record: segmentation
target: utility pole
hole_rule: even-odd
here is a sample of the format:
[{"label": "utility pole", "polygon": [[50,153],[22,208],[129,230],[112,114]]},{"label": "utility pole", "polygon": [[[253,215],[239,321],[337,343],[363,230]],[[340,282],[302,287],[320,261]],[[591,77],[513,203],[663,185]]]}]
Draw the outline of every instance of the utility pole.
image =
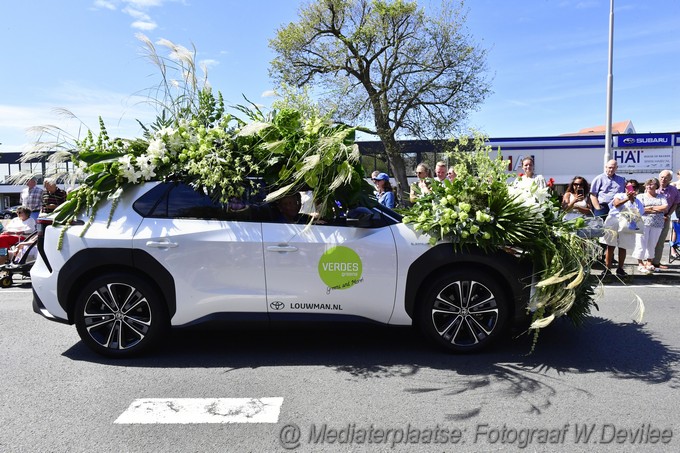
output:
[{"label": "utility pole", "polygon": [[614,0],[610,0],[609,31],[608,62],[607,91],[606,119],[605,130],[605,142],[604,165],[610,160],[612,159],[612,99],[613,77],[613,47],[614,25]]}]

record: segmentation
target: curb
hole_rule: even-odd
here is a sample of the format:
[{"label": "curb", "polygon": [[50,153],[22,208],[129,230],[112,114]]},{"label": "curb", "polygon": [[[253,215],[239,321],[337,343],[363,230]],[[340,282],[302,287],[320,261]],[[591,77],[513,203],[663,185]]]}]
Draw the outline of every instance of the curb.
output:
[{"label": "curb", "polygon": [[[630,276],[620,279],[614,275],[605,278],[601,280],[604,285],[613,284],[669,284],[676,285],[680,284],[680,267],[671,264],[668,269],[652,274],[639,274],[637,268],[637,263],[626,263],[623,268]],[[590,272],[596,276],[602,278],[603,270],[598,269]]]}]

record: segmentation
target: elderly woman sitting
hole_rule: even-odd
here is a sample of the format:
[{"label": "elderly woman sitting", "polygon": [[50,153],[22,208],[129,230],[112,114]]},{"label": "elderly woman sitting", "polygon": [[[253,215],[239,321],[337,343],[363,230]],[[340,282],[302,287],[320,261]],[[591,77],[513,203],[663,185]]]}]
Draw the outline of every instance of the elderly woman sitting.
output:
[{"label": "elderly woman sitting", "polygon": [[0,249],[6,249],[33,233],[36,227],[36,220],[30,217],[32,211],[28,208],[23,206],[17,209],[17,217],[13,218],[5,227],[0,237]]}]

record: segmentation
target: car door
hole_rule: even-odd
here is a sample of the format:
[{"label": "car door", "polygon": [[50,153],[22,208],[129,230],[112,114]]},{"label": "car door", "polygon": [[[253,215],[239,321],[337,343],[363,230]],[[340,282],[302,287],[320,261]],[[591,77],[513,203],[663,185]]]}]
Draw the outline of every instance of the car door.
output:
[{"label": "car door", "polygon": [[396,275],[396,249],[393,234],[388,226],[376,227],[363,227],[343,225],[306,225],[264,222],[262,226],[268,310],[272,318],[295,319],[297,314],[301,318],[316,315],[321,319],[327,316],[353,316],[384,322],[389,320],[395,301]]},{"label": "car door", "polygon": [[232,313],[251,313],[256,320],[258,314],[267,319],[262,248],[261,224],[257,222],[236,220],[224,220],[224,207],[214,205],[210,199],[183,185],[175,185],[164,195],[150,216],[145,217],[134,236],[134,247],[146,251],[162,264],[174,277],[177,309],[172,321],[172,325],[183,325],[204,317]]}]

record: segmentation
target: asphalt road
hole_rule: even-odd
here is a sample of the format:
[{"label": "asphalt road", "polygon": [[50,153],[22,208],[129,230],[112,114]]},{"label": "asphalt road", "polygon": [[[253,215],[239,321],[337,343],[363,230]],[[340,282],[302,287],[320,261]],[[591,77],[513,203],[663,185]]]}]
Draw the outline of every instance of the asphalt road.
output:
[{"label": "asphalt road", "polygon": [[[561,320],[542,332],[535,353],[527,355],[531,342],[525,337],[498,345],[492,352],[468,356],[450,355],[434,350],[409,329],[361,328],[308,329],[292,331],[175,332],[160,352],[148,357],[123,361],[107,360],[92,354],[81,344],[74,327],[50,322],[32,313],[29,288],[0,289],[0,452],[45,452],[390,451],[457,452],[480,451],[680,451],[680,288],[648,285],[636,287],[606,286],[598,311],[580,330]],[[283,398],[277,423],[189,424],[124,424],[114,422],[139,398],[270,398]],[[646,308],[643,323],[633,322],[636,294],[644,300]]]}]

